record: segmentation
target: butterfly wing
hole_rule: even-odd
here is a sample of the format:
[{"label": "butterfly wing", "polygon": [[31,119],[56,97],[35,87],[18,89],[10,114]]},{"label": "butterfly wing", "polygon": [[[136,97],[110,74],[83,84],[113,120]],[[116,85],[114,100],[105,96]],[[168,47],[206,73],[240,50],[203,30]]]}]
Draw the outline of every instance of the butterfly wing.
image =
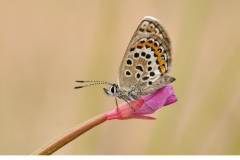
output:
[{"label": "butterfly wing", "polygon": [[134,91],[138,92],[137,94],[141,96],[149,93],[154,91],[159,88],[165,85],[164,81],[167,78],[164,78],[165,74],[168,72],[171,65],[172,55],[171,53],[170,40],[166,32],[157,19],[153,18],[155,17],[146,16],[141,22],[137,28],[128,46],[122,61],[119,69],[119,73],[118,82],[119,88],[125,91]]}]

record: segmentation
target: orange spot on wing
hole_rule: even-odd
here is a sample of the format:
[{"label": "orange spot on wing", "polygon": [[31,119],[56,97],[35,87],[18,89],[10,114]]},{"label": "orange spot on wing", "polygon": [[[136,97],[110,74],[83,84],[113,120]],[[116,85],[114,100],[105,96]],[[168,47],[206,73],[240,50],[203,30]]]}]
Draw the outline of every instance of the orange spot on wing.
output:
[{"label": "orange spot on wing", "polygon": [[165,74],[165,70],[164,66],[160,66],[161,72],[163,74]]}]

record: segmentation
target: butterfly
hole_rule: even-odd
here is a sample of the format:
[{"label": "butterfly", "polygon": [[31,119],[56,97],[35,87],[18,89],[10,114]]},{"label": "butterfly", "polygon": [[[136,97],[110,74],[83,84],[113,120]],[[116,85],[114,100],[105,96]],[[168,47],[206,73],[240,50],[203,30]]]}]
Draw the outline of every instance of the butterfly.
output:
[{"label": "butterfly", "polygon": [[[102,84],[110,85],[110,89],[102,88],[107,95],[115,97],[116,104],[118,108],[117,98],[122,99],[128,103],[131,106],[128,102],[134,100],[136,100],[143,96],[150,94],[162,87],[175,81],[173,77],[166,75],[171,67],[172,58],[171,43],[168,35],[165,30],[156,18],[149,16],[145,16],[137,28],[131,39],[123,58],[119,69],[118,80],[117,84],[115,84],[103,81],[75,81],[80,83],[84,83],[88,82],[89,84],[75,87],[75,89],[81,88],[93,85]],[[152,109],[150,105],[148,107]]]}]

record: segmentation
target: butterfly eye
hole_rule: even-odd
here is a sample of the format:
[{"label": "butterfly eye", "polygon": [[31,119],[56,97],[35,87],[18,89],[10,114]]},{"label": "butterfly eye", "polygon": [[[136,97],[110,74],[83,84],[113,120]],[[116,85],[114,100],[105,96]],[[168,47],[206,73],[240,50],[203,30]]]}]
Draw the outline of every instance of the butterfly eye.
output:
[{"label": "butterfly eye", "polygon": [[110,90],[114,95],[116,91],[116,90],[115,86],[112,86],[110,89]]},{"label": "butterfly eye", "polygon": [[118,89],[117,91],[118,86],[116,84],[112,84],[109,89],[103,88],[104,91],[107,95],[112,96],[116,96]]}]

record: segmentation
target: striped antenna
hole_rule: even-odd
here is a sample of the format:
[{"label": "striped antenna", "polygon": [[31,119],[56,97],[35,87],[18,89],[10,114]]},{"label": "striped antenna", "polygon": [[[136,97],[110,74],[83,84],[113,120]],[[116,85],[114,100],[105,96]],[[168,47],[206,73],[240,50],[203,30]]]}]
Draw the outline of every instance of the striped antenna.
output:
[{"label": "striped antenna", "polygon": [[89,83],[90,82],[91,84],[84,85],[82,86],[77,86],[73,88],[76,89],[77,89],[85,87],[95,85],[102,84],[113,85],[111,83],[103,81],[76,81],[76,82],[81,83],[87,83],[85,82]]}]

